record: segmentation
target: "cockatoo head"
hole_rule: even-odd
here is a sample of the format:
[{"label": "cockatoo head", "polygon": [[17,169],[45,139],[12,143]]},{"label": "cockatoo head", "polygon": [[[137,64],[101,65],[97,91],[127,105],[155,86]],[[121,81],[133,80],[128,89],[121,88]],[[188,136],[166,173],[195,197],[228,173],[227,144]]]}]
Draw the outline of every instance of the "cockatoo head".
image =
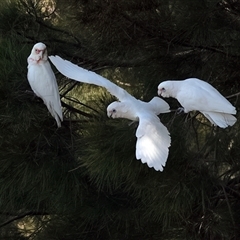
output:
[{"label": "cockatoo head", "polygon": [[173,97],[173,85],[171,81],[165,81],[161,83],[158,86],[158,95],[164,97],[168,98],[169,97]]},{"label": "cockatoo head", "polygon": [[128,109],[127,109],[125,104],[121,102],[116,101],[112,103],[107,107],[107,113],[108,117],[113,118],[126,118],[126,115],[128,111]]},{"label": "cockatoo head", "polygon": [[48,57],[47,59],[47,48],[45,44],[40,42],[34,45],[32,50],[31,53],[31,59],[32,57],[35,61],[39,62],[40,60],[47,61]]}]

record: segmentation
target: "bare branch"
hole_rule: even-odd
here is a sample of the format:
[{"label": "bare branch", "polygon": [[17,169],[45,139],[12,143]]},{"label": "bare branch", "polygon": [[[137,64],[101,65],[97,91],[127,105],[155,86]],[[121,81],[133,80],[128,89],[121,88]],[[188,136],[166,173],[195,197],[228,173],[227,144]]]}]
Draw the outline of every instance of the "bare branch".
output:
[{"label": "bare branch", "polygon": [[236,97],[240,95],[240,92],[227,96],[225,97],[227,98],[231,98]]},{"label": "bare branch", "polygon": [[61,102],[62,106],[74,112],[89,118],[94,118],[94,116],[85,112],[84,112],[69,105],[62,101]]}]

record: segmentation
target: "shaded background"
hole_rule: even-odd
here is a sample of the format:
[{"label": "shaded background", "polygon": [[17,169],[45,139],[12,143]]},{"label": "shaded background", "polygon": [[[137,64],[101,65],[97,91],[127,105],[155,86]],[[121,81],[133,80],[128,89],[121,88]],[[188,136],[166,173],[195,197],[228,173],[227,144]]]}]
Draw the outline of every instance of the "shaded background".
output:
[{"label": "shaded background", "polygon": [[[115,98],[99,87],[79,83],[66,79],[53,68],[58,80],[64,115],[63,126],[59,129],[40,98],[34,97],[27,80],[27,59],[34,44],[41,41],[46,44],[50,55],[59,55],[85,68],[96,72],[114,82],[139,99],[148,101],[157,95],[157,87],[160,82],[169,79],[183,79],[191,77],[197,77],[210,83],[222,93],[238,109],[240,61],[240,2],[233,0],[218,1],[166,0],[111,0],[37,0],[1,0],[0,7],[0,233],[1,239],[71,240],[78,239],[110,239],[116,240],[155,239],[171,240],[190,239],[240,239],[240,194],[239,161],[240,151],[239,122],[226,129],[213,128],[206,119],[197,113],[177,115],[173,112],[159,116],[170,132],[172,140],[168,161],[163,172],[156,172],[135,159],[136,124],[129,125],[129,121],[124,119],[110,120],[106,115],[106,107]],[[180,104],[174,99],[167,99],[172,109],[178,108]]]}]

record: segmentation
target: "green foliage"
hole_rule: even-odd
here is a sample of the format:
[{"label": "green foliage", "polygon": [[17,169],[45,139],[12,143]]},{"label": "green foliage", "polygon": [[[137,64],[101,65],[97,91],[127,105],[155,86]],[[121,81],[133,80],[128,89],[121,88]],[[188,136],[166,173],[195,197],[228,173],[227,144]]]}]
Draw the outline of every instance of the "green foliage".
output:
[{"label": "green foliage", "polygon": [[[175,239],[238,239],[240,235],[238,226],[240,222],[239,199],[239,147],[240,142],[238,121],[233,127],[225,129],[214,128],[203,116],[196,112],[184,115],[177,115],[174,111],[168,114],[163,114],[159,117],[171,134],[172,141],[166,166],[163,172],[157,172],[135,159],[136,130],[137,124],[124,119],[107,119],[106,108],[115,98],[99,87],[74,82],[61,76],[55,69],[63,104],[64,118],[63,126],[58,130],[55,122],[40,99],[34,96],[27,81],[27,59],[34,43],[41,41],[47,44],[49,54],[57,54],[104,76],[125,89],[137,98],[148,101],[157,94],[157,85],[163,80],[197,77],[209,82],[214,86],[239,109],[238,97],[240,68],[238,59],[240,55],[239,42],[239,5],[237,1],[197,1],[183,0],[165,1],[161,0],[127,1],[88,0],[74,1],[54,0],[50,1],[13,0],[0,3],[0,164],[0,235],[2,239],[34,239],[38,240],[81,239]],[[175,109],[180,106],[175,99],[168,99],[171,108]]]}]

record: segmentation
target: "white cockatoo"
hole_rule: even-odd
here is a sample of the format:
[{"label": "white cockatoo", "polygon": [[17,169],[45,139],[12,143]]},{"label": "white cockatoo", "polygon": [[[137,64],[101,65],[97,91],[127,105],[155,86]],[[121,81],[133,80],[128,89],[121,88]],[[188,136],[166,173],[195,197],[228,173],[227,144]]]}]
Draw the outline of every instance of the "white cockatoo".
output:
[{"label": "white cockatoo", "polygon": [[107,108],[107,113],[108,117],[117,118],[124,118],[139,122],[139,124],[136,133],[137,140],[136,147],[136,159],[141,159],[142,163],[146,163],[150,168],[152,167],[157,171],[162,171],[167,161],[170,144],[171,142],[170,135],[166,127],[162,124],[157,116],[161,113],[166,113],[170,111],[168,103],[158,97],[154,97],[150,102],[144,102],[133,97],[126,91],[105,78],[91,71],[86,70],[66,60],[64,60],[58,56],[50,56],[49,58],[55,66],[62,74],[71,79],[81,82],[97,85],[105,88],[113,95],[117,97],[119,101],[116,101],[110,104]]},{"label": "white cockatoo", "polygon": [[28,64],[28,70],[27,77],[30,85],[33,91],[37,96],[41,98],[51,114],[55,119],[57,123],[58,127],[61,127],[61,121],[63,121],[63,118],[61,104],[58,87],[57,83],[56,78],[51,68],[48,58],[46,45],[40,42],[33,46],[31,53],[27,60]]},{"label": "white cockatoo", "polygon": [[231,114],[236,114],[236,110],[234,106],[213,87],[208,83],[204,81],[200,80],[196,78],[188,78],[190,79],[176,81],[172,80],[165,81],[160,83],[158,87],[158,95],[165,97],[172,97],[177,99],[182,106],[185,113],[195,110],[199,111],[214,125],[223,128],[234,125],[237,119]]}]

